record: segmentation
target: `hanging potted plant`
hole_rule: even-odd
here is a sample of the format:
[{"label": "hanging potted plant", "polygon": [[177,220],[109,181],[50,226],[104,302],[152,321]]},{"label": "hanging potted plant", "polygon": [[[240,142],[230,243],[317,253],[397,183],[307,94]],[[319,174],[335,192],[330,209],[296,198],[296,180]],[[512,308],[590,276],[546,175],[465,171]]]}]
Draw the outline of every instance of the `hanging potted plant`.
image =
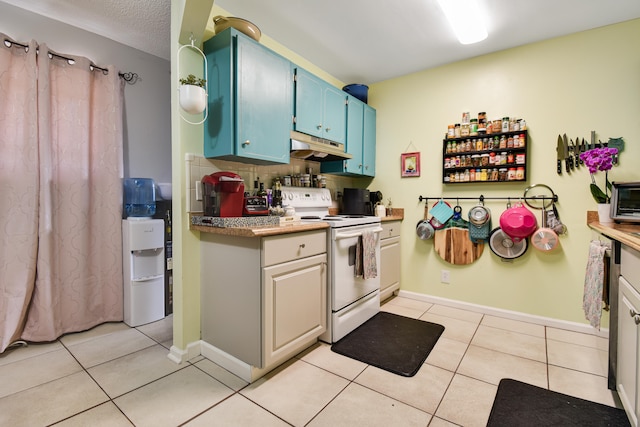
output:
[{"label": "hanging potted plant", "polygon": [[198,114],[203,112],[206,106],[207,98],[205,87],[206,80],[199,78],[192,74],[188,74],[187,78],[181,78],[179,81],[181,85],[180,87],[179,98],[180,104],[184,111],[191,114]]}]

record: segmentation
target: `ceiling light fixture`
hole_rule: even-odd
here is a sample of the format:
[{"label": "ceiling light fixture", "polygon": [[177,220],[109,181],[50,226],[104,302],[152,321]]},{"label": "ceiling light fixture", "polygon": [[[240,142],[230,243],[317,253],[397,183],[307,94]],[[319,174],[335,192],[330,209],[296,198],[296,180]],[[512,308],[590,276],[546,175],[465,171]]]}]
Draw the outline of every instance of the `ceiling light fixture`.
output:
[{"label": "ceiling light fixture", "polygon": [[437,0],[458,39],[461,44],[470,44],[479,42],[483,40],[488,36],[483,17],[484,16],[478,4],[477,0]]}]

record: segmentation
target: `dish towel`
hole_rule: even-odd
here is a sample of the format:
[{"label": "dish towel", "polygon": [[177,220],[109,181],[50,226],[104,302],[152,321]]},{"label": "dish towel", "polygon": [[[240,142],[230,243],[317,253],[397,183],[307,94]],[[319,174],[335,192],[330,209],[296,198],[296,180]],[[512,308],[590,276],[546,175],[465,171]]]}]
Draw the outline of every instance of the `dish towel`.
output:
[{"label": "dish towel", "polygon": [[583,306],[585,317],[593,327],[600,331],[600,325],[602,310],[604,275],[604,257],[606,250],[610,248],[604,243],[594,239],[590,244],[589,255],[587,265],[584,285]]},{"label": "dish towel", "polygon": [[358,239],[356,250],[355,275],[364,277],[362,279],[368,279],[377,277],[376,250],[376,238],[375,233],[368,231],[363,231],[361,236]]}]

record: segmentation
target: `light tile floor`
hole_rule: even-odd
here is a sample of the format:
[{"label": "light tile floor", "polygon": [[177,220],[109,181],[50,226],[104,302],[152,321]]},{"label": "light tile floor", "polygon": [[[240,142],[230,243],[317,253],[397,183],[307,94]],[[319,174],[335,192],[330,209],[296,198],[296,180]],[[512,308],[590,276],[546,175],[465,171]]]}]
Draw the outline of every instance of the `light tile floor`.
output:
[{"label": "light tile floor", "polygon": [[104,324],[85,332],[65,336],[53,343],[33,344],[0,354],[0,426],[25,426],[218,426],[485,426],[500,379],[508,377],[564,393],[618,407],[617,396],[607,389],[607,340],[598,337],[491,316],[395,296],[385,303],[381,310],[445,325],[445,332],[415,377],[401,377],[332,352],[328,344],[318,343],[251,385],[201,356],[179,366],[166,357],[172,342],[172,317],[133,329],[121,323]]}]

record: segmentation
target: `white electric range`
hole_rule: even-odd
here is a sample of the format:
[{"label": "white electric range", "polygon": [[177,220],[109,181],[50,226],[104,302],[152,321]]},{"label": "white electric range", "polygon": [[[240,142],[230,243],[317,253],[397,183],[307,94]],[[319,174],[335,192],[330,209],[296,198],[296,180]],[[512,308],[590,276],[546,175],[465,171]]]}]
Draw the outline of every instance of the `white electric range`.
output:
[{"label": "white electric range", "polygon": [[373,278],[364,279],[362,275],[355,275],[356,246],[363,233],[370,232],[375,233],[375,258],[378,271],[380,267],[380,234],[382,230],[379,217],[359,215],[329,215],[329,209],[332,205],[330,190],[325,188],[295,187],[282,187],[283,206],[293,206],[302,223],[323,221],[329,223],[330,229],[327,234],[328,272],[328,323],[327,330],[319,339],[329,343],[336,342],[377,313],[380,307],[380,277],[379,273]]}]

